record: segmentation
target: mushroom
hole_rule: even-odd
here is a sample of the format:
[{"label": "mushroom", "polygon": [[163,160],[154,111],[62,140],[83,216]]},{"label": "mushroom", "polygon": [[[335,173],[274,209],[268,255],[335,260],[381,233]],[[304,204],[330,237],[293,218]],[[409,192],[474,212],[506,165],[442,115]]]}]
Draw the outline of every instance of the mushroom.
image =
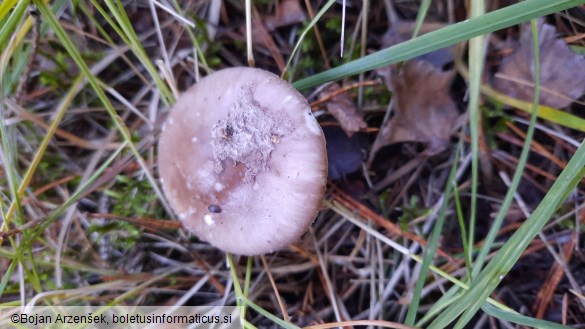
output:
[{"label": "mushroom", "polygon": [[288,246],[298,240],[315,218],[323,199],[327,175],[327,163],[325,142],[321,128],[314,117],[306,100],[288,83],[273,74],[263,70],[251,68],[231,68],[215,72],[187,90],[177,101],[163,126],[158,147],[158,162],[162,186],[169,203],[185,227],[202,239],[227,252],[244,255],[255,255],[273,252]]}]

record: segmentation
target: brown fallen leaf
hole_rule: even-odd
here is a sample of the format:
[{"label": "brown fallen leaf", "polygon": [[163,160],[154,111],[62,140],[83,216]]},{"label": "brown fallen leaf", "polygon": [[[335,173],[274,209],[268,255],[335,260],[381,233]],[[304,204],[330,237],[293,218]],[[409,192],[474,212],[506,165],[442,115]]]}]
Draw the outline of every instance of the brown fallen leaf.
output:
[{"label": "brown fallen leaf", "polygon": [[[411,39],[415,28],[415,22],[396,20],[383,36],[381,44],[383,49],[402,42]],[[416,59],[430,61],[436,68],[441,68],[447,64],[453,62],[455,57],[456,47],[454,46],[450,46],[416,57]],[[435,31],[447,25],[443,23],[423,23],[419,32],[419,35],[423,35],[429,32]]]},{"label": "brown fallen leaf", "polygon": [[[341,93],[334,96],[331,100],[326,103],[326,108],[336,119],[339,123],[341,127],[350,138],[354,133],[363,129],[367,128],[367,125],[355,107],[352,98],[346,93]],[[340,89],[338,84],[334,83],[323,90],[320,94],[320,98],[326,98]]]},{"label": "brown fallen leaf", "polygon": [[284,0],[277,5],[275,11],[275,15],[267,16],[264,19],[264,23],[266,27],[269,31],[272,31],[279,27],[291,25],[302,22],[306,18],[305,14],[300,5],[298,0]]},{"label": "brown fallen leaf", "polygon": [[[266,47],[268,51],[272,57],[280,72],[283,72],[285,67],[285,62],[279,47],[276,44],[272,36],[267,29],[264,24],[263,19],[259,16],[257,12],[255,12],[252,21],[252,40],[254,45],[258,45]],[[240,30],[242,37],[246,35],[245,25],[243,25]]]},{"label": "brown fallen leaf", "polygon": [[[537,21],[540,56],[540,103],[555,108],[563,108],[569,105],[573,100],[578,98],[585,93],[585,58],[580,55],[573,53],[564,41],[556,38],[556,31],[554,26],[544,23],[542,19]],[[534,79],[533,64],[534,58],[531,25],[523,25],[523,31],[518,44],[514,52],[503,60],[494,82],[494,88],[512,97],[527,101],[533,101],[533,87]]]},{"label": "brown fallen leaf", "polygon": [[385,146],[400,142],[417,142],[426,143],[428,154],[434,154],[443,150],[446,146],[452,132],[458,125],[459,114],[456,105],[449,95],[449,89],[455,74],[454,70],[444,71],[436,68],[429,62],[421,60],[414,60],[406,63],[401,69],[393,68],[385,72],[384,76],[388,89],[393,93],[394,101],[394,116],[382,126],[372,148],[371,161],[379,149]]}]

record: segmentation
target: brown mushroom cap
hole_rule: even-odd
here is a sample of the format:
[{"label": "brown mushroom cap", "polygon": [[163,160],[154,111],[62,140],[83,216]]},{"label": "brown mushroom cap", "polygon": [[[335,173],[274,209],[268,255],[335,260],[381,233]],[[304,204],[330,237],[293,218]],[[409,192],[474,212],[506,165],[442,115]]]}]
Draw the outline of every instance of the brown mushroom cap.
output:
[{"label": "brown mushroom cap", "polygon": [[179,98],[163,127],[158,147],[159,168],[163,189],[173,209],[186,227],[202,239],[225,251],[245,255],[269,253],[285,247],[296,241],[314,220],[322,202],[327,176],[327,163],[324,137],[321,128],[313,116],[306,100],[288,83],[271,73],[259,69],[245,68],[230,68],[211,74],[189,89]]}]

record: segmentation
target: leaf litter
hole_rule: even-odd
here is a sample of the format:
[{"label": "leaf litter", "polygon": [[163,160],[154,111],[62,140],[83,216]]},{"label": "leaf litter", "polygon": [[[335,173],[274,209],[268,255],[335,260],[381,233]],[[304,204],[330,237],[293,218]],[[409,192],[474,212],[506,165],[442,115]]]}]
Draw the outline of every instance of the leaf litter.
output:
[{"label": "leaf litter", "polygon": [[[459,125],[459,119],[460,115],[455,102],[451,99],[449,91],[455,75],[455,70],[442,70],[446,65],[454,61],[455,47],[447,47],[418,57],[402,65],[395,65],[378,70],[378,74],[382,76],[388,89],[393,95],[393,101],[392,105],[393,117],[383,123],[372,147],[370,163],[381,148],[400,142],[418,142],[427,145],[426,154],[431,155],[441,152],[447,146],[451,134]],[[414,23],[395,19],[395,22],[382,37],[382,47],[388,47],[404,41],[411,37],[414,29]],[[424,23],[421,28],[422,34],[438,29],[443,25],[436,23]]]},{"label": "leaf litter", "polygon": [[[346,93],[341,93],[336,95],[331,100],[326,103],[326,107],[329,112],[339,123],[341,127],[350,138],[354,133],[367,128],[367,124],[363,119],[361,115],[356,108],[351,97]],[[326,98],[337,92],[342,88],[336,83],[331,84],[320,93],[320,98]]]},{"label": "leaf litter", "polygon": [[269,31],[273,31],[277,28],[291,25],[303,22],[307,18],[298,0],[285,0],[278,4],[275,8],[275,15],[268,15],[264,16],[264,24]]},{"label": "leaf litter", "polygon": [[415,60],[407,62],[403,67],[394,67],[385,71],[384,78],[388,89],[393,93],[394,103],[393,111],[395,115],[382,126],[372,148],[372,158],[379,149],[392,144],[402,142],[418,142],[426,144],[428,154],[435,154],[444,150],[447,145],[451,134],[457,128],[460,115],[456,105],[450,95],[449,90],[455,75],[455,70],[442,71],[426,60]]},{"label": "leaf litter", "polygon": [[[578,98],[585,93],[585,74],[575,74],[585,72],[585,59],[582,55],[574,54],[562,39],[558,39],[555,27],[546,23],[541,19],[537,21],[538,37],[540,52],[540,85],[541,89],[540,98],[540,103],[554,108],[564,108],[570,105],[572,101]],[[495,89],[512,97],[531,102],[533,101],[533,93],[534,71],[533,67],[534,57],[531,24],[524,24],[519,42],[508,41],[514,44],[515,48],[512,54],[504,58],[495,77],[494,84]]]}]

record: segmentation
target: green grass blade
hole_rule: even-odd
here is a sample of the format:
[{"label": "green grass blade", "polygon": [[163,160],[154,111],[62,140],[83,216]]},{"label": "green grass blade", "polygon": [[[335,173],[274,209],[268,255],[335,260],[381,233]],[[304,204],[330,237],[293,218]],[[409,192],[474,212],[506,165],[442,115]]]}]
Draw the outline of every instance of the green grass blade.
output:
[{"label": "green grass blade", "polygon": [[446,326],[465,310],[476,311],[499,284],[501,280],[511,269],[534,238],[544,226],[573,189],[585,174],[585,144],[583,142],[537,208],[527,220],[513,235],[496,254],[492,260],[486,267],[472,282],[468,291],[456,302],[435,319],[429,328],[442,328]]},{"label": "green grass blade", "polygon": [[465,263],[467,268],[467,272],[471,274],[471,269],[472,257],[471,259],[472,250],[469,249],[469,245],[467,241],[467,233],[466,224],[464,220],[465,218],[463,213],[463,209],[459,192],[456,187],[454,190],[454,196],[457,218],[460,229],[461,242],[463,246],[464,250]]},{"label": "green grass blade", "polygon": [[[15,5],[15,4],[19,2],[16,0],[7,0],[0,3],[0,20],[2,20]],[[28,6],[28,2],[31,2],[29,1],[20,1],[21,3],[25,3],[25,6]]]},{"label": "green grass blade", "polygon": [[[29,4],[31,0],[24,0],[19,2],[0,30],[0,49],[3,49],[6,42],[11,35],[15,27],[21,19]],[[8,11],[14,6],[15,0],[10,1],[5,1],[0,4],[0,20],[4,18]]]},{"label": "green grass blade", "polygon": [[[369,226],[365,223],[363,219],[359,219],[350,209],[343,206],[335,201],[325,200],[324,203],[327,207],[335,212],[356,226],[367,232],[368,234],[407,257],[419,263],[423,262],[422,258],[417,255],[413,254],[405,247]],[[466,283],[461,281],[450,274],[433,265],[429,265],[429,269],[438,275],[444,278],[460,288],[469,289],[469,285]],[[492,304],[498,308],[513,312],[509,307],[490,298],[489,297],[488,303]]]},{"label": "green grass blade", "polygon": [[[484,36],[479,36],[469,40],[469,52],[468,59],[470,68],[469,81],[469,102],[468,106],[469,116],[469,124],[471,139],[471,151],[472,155],[471,166],[471,200],[468,235],[467,240],[467,253],[466,258],[471,259],[472,255],[476,230],[477,196],[479,181],[479,146],[480,110],[479,106],[480,100],[480,88],[482,79],[483,65],[485,59],[484,42]],[[471,0],[470,18],[481,17],[485,12],[485,4],[483,0]]]},{"label": "green grass blade", "polygon": [[448,290],[444,293],[438,301],[434,302],[431,308],[416,324],[416,328],[424,328],[429,321],[435,317],[461,297],[462,293],[463,295],[462,287],[455,285]]},{"label": "green grass blade", "polygon": [[[202,66],[208,74],[212,72],[211,71],[209,65],[202,48],[198,41],[195,33],[192,27],[185,24],[184,28],[188,34],[190,39],[193,44],[194,48],[194,56],[201,62]],[[182,16],[187,16],[177,0],[173,2],[176,12]],[[206,31],[202,32],[205,33]]]},{"label": "green grass blade", "polygon": [[133,52],[137,57],[148,72],[155,83],[162,96],[161,98],[166,105],[169,106],[174,103],[174,97],[168,85],[163,80],[158,73],[157,69],[144,49],[141,42],[136,34],[128,17],[122,5],[118,0],[116,3],[111,2],[114,0],[106,0],[105,2],[108,8],[118,23],[118,27],[122,30],[122,34]]},{"label": "green grass blade", "polygon": [[484,241],[484,244],[478,255],[475,263],[474,276],[481,270],[505,217],[513,201],[515,193],[522,177],[530,152],[530,147],[535,128],[536,120],[538,115],[539,109],[538,105],[540,92],[540,74],[539,49],[537,31],[534,20],[531,23],[533,36],[536,38],[534,48],[534,75],[535,79],[534,100],[532,105],[530,122],[524,143],[514,175],[509,188],[506,194],[499,211]]},{"label": "green grass blade", "polygon": [[[510,187],[507,193],[502,206],[499,211],[498,215],[489,232],[484,245],[479,254],[473,270],[473,277],[481,270],[484,261],[496,237],[500,227],[511,203],[520,181],[530,150],[530,146],[536,120],[540,95],[540,52],[536,25],[536,21],[532,19],[531,24],[533,39],[533,45],[534,85],[534,96],[530,123],[526,138],[516,171]],[[466,310],[458,321],[456,327],[462,328],[475,314],[478,308],[471,307]]]},{"label": "green grass blade", "polygon": [[585,174],[585,143],[582,143],[567,165],[533,213],[502,247],[486,267],[472,282],[468,291],[456,302],[435,319],[429,328],[442,328],[446,326],[465,310],[465,318],[461,318],[456,327],[462,326],[483,304],[485,300],[499,284],[501,280],[511,269],[534,238],[544,226]]},{"label": "green grass blade", "polygon": [[[243,296],[247,298],[249,296],[251,280],[253,261],[254,257],[250,256],[249,256],[247,260],[247,264],[245,277],[244,284]],[[244,305],[241,310],[241,315],[243,319],[245,319],[246,309],[245,305]]]},{"label": "green grass blade", "polygon": [[419,33],[420,29],[422,26],[425,18],[428,12],[431,2],[431,0],[423,0],[419,8],[415,22],[415,27],[413,33],[412,38],[415,38]]},{"label": "green grass blade", "polygon": [[335,3],[335,0],[329,0],[321,9],[302,33],[294,48],[290,55],[284,71],[281,76],[284,76],[288,70],[290,66],[291,62],[295,56],[295,54],[302,43],[302,42],[309,31],[313,30],[313,27],[330,7]]},{"label": "green grass blade", "polygon": [[[86,190],[110,165],[125,147],[127,143],[122,143],[118,149],[105,161],[85,183],[78,187],[68,200],[55,209],[45,218],[41,224],[35,227],[26,230],[22,233],[26,235],[26,239],[22,239],[21,245],[17,248],[14,249],[15,251],[14,257],[9,267],[15,266],[24,259],[28,257],[33,257],[33,253],[29,251],[34,243],[37,243],[40,236],[45,233],[48,226],[52,223],[70,207],[74,203],[78,201],[84,194]],[[39,277],[34,268],[32,269],[35,274],[31,274],[25,266],[24,268],[27,276],[32,279],[32,283],[38,292],[42,291],[42,285],[39,281]],[[1,285],[0,296],[5,287]]]},{"label": "green grass blade", "polygon": [[[1,56],[10,59],[10,72],[2,68],[0,72],[5,80],[2,91],[8,94],[15,90],[24,71],[26,70],[32,47],[32,42],[23,42],[33,27],[34,23],[34,19],[27,9],[30,4],[30,0],[20,1],[5,22],[0,21],[0,50]],[[54,0],[52,6],[53,12],[59,12],[62,8],[67,0]],[[46,32],[47,24],[41,21],[38,34],[42,35]],[[6,43],[9,38],[11,39],[9,44]]]},{"label": "green grass blade", "polygon": [[8,284],[11,280],[12,278],[12,274],[16,268],[17,264],[19,263],[14,261],[10,263],[10,264],[3,275],[2,279],[0,282],[0,296],[2,296]]},{"label": "green grass blade", "polygon": [[[5,220],[9,223],[13,213],[15,210],[21,208],[18,204],[19,199],[23,197],[24,193],[33,177],[55,133],[64,116],[66,111],[83,80],[80,76],[75,80],[70,89],[70,90],[61,102],[56,112],[57,113],[39,146],[31,163],[27,169],[16,192],[16,198],[12,203],[6,215]],[[24,223],[17,222],[18,226]]]},{"label": "green grass blade", "polygon": [[[125,34],[115,21],[109,16],[107,11],[95,0],[91,0],[93,5],[96,9],[102,16],[113,30],[119,35],[122,40],[124,44],[129,45],[130,42]],[[110,36],[105,33],[101,33],[103,38],[112,44],[114,43]],[[89,12],[84,3],[80,8],[81,9]],[[96,26],[100,26],[100,30],[104,31],[100,24],[96,24]],[[91,15],[86,15],[89,16]]]},{"label": "green grass blade", "polygon": [[245,307],[241,304],[241,299],[243,296],[242,288],[241,287],[238,274],[235,263],[233,259],[233,255],[231,253],[227,253],[226,257],[229,265],[230,275],[231,273],[234,288],[234,292],[236,296],[236,302],[238,307],[240,307],[241,311],[242,320],[245,320],[245,315],[246,311]]},{"label": "green grass blade", "polygon": [[63,203],[53,210],[43,221],[38,227],[36,227],[28,240],[23,242],[23,246],[29,247],[43,234],[44,234],[49,225],[55,221],[60,216],[73,204],[83,197],[86,191],[103,173],[119,155],[127,145],[124,141],[104,162],[87,180],[86,182],[76,188],[75,192]]},{"label": "green grass blade", "polygon": [[426,278],[430,269],[430,265],[437,249],[440,236],[445,222],[445,218],[450,204],[451,194],[456,186],[456,174],[459,161],[460,147],[458,147],[455,153],[455,157],[443,194],[443,201],[440,209],[430,237],[426,246],[420,271],[414,290],[412,299],[408,309],[407,315],[404,323],[409,326],[414,326],[422,292]]},{"label": "green grass blade", "polygon": [[467,40],[480,35],[495,31],[530,20],[534,18],[546,15],[583,4],[585,0],[562,0],[558,1],[542,0],[528,0],[455,24],[445,27],[372,54],[354,61],[298,81],[293,84],[300,91],[330,81],[336,80],[413,58],[417,56]]},{"label": "green grass blade", "polygon": [[[484,302],[482,295],[485,291],[479,291],[471,292],[477,287],[473,284],[482,285],[488,285],[494,289],[509,269],[503,266],[499,268],[495,257],[490,264],[495,270],[498,276],[496,281],[493,277],[482,281],[477,282],[482,276],[480,275],[477,280],[472,280],[471,289],[463,294],[462,298],[452,305],[435,320],[430,327],[437,326],[441,328],[452,322],[459,314],[464,313],[456,323],[455,328],[462,328],[475,314]],[[535,22],[532,20],[534,48],[534,66],[535,86],[533,106],[533,111],[531,119],[531,127],[534,128],[539,97],[539,76],[540,72],[539,59],[538,36],[536,35]],[[479,255],[473,271],[473,277],[480,271],[484,260],[495,237],[498,227],[494,227],[490,231],[486,240],[489,244],[484,246]],[[510,205],[515,191],[515,187],[511,187],[506,196],[503,207]],[[527,137],[521,156],[526,163],[530,142]],[[507,210],[501,209],[493,226],[500,224]],[[514,178],[517,186],[523,170],[520,166],[515,174]],[[498,253],[499,255],[504,250],[506,245],[514,244],[518,243],[518,238],[514,240],[515,234]],[[466,307],[459,310],[454,308],[458,306],[461,307],[464,301]],[[545,224],[549,217],[543,218],[541,228]],[[523,226],[524,228],[530,219]],[[544,203],[544,199],[539,207]],[[510,269],[515,262],[510,265]],[[487,268],[482,274],[487,272]]]},{"label": "green grass blade", "polygon": [[244,303],[257,312],[281,327],[281,328],[290,329],[300,329],[300,327],[285,321],[279,318],[267,311],[262,308],[248,299],[242,295],[241,299]]},{"label": "green grass blade", "polygon": [[[76,79],[69,92],[61,102],[56,112],[57,114],[46,133],[24,175],[18,184],[18,189],[15,183],[10,184],[15,188],[13,195],[13,199],[7,212],[3,218],[4,220],[2,227],[7,229],[15,211],[17,216],[14,222],[18,225],[24,224],[20,200],[23,196],[40,164],[43,157],[63,117],[83,79],[80,77]],[[11,244],[14,249],[19,251],[23,258],[16,258],[17,261],[22,261],[25,257],[30,265],[30,271],[23,265],[25,269],[26,275],[32,275],[31,281],[36,290],[40,291],[42,286],[38,276],[35,264],[34,254],[30,249],[30,245],[20,245],[13,240],[15,239],[10,239]],[[35,240],[30,237],[30,232],[26,229],[23,233],[23,240],[28,241]],[[4,123],[0,123],[0,135],[5,136]],[[8,139],[2,138],[4,144]],[[9,172],[15,169],[10,166]],[[1,296],[3,288],[0,291]],[[0,237],[0,244],[2,240]]]},{"label": "green grass blade", "polygon": [[532,318],[521,314],[508,312],[497,308],[491,305],[487,304],[482,307],[482,310],[491,316],[496,317],[503,320],[521,325],[535,328],[548,329],[568,329],[572,327],[570,327],[544,320]]},{"label": "green grass blade", "polygon": [[[567,112],[543,105],[538,105],[538,117],[545,120],[570,128],[585,132],[585,121],[584,119]],[[532,113],[532,103],[517,99],[496,91],[488,86],[483,86],[482,91],[484,94],[500,102],[528,113]]]},{"label": "green grass blade", "polygon": [[[133,142],[128,128],[124,123],[107,97],[98,80],[92,73],[79,52],[65,31],[61,26],[56,17],[46,4],[41,0],[33,0],[37,6],[38,10],[51,27],[60,41],[89,83],[99,99],[112,119],[117,129],[132,152],[136,160],[144,170],[146,176],[157,195],[161,196],[163,195],[152,174],[147,168],[146,164],[143,158]],[[168,213],[172,213],[169,206],[165,200],[160,200]]]}]

